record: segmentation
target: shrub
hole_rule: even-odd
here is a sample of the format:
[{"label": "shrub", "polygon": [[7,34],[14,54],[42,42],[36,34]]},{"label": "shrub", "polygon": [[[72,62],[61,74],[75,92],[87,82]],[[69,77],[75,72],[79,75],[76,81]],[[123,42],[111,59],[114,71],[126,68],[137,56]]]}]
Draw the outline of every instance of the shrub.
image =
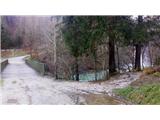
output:
[{"label": "shrub", "polygon": [[144,68],[143,73],[149,75],[149,74],[153,74],[155,71],[156,70],[151,67],[147,67],[149,68]]}]

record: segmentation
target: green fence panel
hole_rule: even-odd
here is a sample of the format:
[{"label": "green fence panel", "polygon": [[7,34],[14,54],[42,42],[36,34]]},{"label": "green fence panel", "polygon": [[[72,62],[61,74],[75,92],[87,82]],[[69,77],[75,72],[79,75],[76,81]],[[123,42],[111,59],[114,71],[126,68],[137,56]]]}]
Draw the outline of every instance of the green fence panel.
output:
[{"label": "green fence panel", "polygon": [[2,60],[1,63],[1,71],[3,71],[5,67],[6,67],[8,63],[8,59],[4,60]]},{"label": "green fence panel", "polygon": [[38,72],[43,75],[45,74],[45,64],[31,59],[27,59],[25,60],[27,64]]},{"label": "green fence panel", "polygon": [[[86,73],[79,74],[79,80],[82,81],[95,81],[95,73],[94,72],[88,73],[90,72]],[[97,73],[97,80],[103,80],[107,77],[105,76],[109,74],[105,71],[100,71],[98,72]],[[75,80],[75,76],[74,74],[74,78]]]}]

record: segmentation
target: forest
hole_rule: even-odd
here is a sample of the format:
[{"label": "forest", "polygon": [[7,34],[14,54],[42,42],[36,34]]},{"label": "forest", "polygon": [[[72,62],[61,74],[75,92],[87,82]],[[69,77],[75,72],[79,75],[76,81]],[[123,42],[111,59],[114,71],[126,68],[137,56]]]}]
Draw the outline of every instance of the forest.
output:
[{"label": "forest", "polygon": [[[159,97],[155,98],[157,100],[152,100],[151,104],[160,104],[159,95],[160,86],[154,86],[154,84],[160,83],[160,16],[147,16],[141,15],[135,16],[126,16],[1,16],[1,50],[2,58],[6,58],[7,50],[13,49],[26,51],[24,53],[30,55],[29,59],[33,61],[37,61],[44,64],[45,75],[50,75],[58,80],[82,81],[99,83],[105,81],[111,81],[112,77],[119,76],[126,74],[132,74],[136,73],[140,74],[140,78],[130,84],[132,85],[123,89],[117,89],[115,93],[121,96],[127,96],[131,100],[137,97],[131,94],[127,95],[131,92],[136,91],[146,90],[146,85],[156,89],[156,93]],[[148,102],[141,101],[137,98],[136,103],[143,104],[148,104]],[[154,96],[155,92],[151,94]],[[140,86],[138,89],[135,87]]]}]

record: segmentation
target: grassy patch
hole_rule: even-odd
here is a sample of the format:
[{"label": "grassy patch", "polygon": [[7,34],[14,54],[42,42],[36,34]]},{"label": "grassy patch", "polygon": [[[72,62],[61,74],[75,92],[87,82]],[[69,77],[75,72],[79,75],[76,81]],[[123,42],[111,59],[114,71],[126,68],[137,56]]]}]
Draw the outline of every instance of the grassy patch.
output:
[{"label": "grassy patch", "polygon": [[26,55],[26,52],[24,51],[16,51],[14,54],[15,58],[17,56],[21,56]]},{"label": "grassy patch", "polygon": [[116,89],[115,92],[117,94],[124,97],[128,100],[134,103],[139,104],[160,104],[160,84],[155,85],[155,84],[151,85],[145,85],[137,88],[131,87],[129,87],[121,89]]},{"label": "grassy patch", "polygon": [[155,76],[156,77],[160,77],[160,72],[156,72],[152,74]]},{"label": "grassy patch", "polygon": [[28,53],[24,50],[20,49],[11,49],[9,50],[1,51],[1,55],[3,58],[7,58],[21,56],[25,55]]}]

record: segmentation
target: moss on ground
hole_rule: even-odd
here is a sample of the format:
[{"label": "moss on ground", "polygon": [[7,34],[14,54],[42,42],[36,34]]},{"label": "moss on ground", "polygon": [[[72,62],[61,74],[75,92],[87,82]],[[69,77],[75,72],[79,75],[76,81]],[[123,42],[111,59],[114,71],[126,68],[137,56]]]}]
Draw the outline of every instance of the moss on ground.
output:
[{"label": "moss on ground", "polygon": [[160,106],[160,84],[153,84],[151,85],[145,85],[135,88],[136,87],[131,87],[131,86],[126,88],[118,89],[115,90],[115,93],[120,96],[122,96],[128,100],[136,104],[159,104]]},{"label": "moss on ground", "polygon": [[160,72],[156,72],[152,74],[155,76],[156,77],[160,77]]}]

